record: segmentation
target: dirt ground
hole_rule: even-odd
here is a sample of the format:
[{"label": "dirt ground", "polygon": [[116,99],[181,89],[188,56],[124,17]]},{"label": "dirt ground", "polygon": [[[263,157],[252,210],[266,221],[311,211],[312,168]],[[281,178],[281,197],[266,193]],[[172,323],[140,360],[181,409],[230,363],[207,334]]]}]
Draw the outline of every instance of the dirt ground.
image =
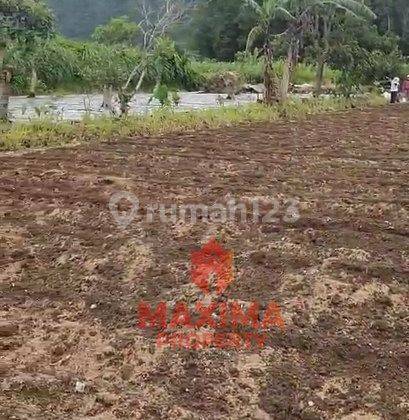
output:
[{"label": "dirt ground", "polygon": [[[131,138],[70,148],[0,155],[0,419],[13,419],[323,419],[408,419],[409,405],[408,301],[409,251],[409,107],[403,105],[314,116],[305,121],[252,125],[221,130],[146,138]],[[287,328],[273,331],[265,348],[257,350],[216,349],[192,350],[156,348],[154,336],[137,328],[137,304],[142,300],[154,303],[201,300],[201,291],[190,282],[189,256],[213,236],[234,253],[235,280],[226,292],[227,298],[246,302],[278,302]],[[125,231],[118,228],[107,206],[111,195],[119,191],[133,192],[143,207],[151,203],[177,204],[196,203],[211,205],[233,198],[247,203],[256,196],[264,198],[267,212],[270,200],[298,198],[300,219],[292,224],[278,214],[277,222],[208,221],[146,221],[142,213]]]}]

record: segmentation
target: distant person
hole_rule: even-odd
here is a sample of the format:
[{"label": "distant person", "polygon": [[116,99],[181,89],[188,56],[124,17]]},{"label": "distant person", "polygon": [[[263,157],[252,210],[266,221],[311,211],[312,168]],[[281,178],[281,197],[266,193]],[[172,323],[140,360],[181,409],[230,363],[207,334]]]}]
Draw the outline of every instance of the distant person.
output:
[{"label": "distant person", "polygon": [[407,75],[405,80],[404,81],[402,85],[402,95],[406,102],[409,100],[409,75]]},{"label": "distant person", "polygon": [[399,91],[400,85],[400,81],[399,77],[395,77],[391,82],[391,90],[390,88],[391,94],[391,103],[393,104],[397,102],[398,100]]}]

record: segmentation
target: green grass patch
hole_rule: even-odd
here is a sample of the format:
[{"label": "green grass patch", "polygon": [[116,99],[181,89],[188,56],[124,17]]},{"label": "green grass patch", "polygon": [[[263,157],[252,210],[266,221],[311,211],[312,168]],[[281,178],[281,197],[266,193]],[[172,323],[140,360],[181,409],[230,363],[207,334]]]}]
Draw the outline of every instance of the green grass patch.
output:
[{"label": "green grass patch", "polygon": [[148,116],[129,116],[125,118],[86,118],[82,121],[77,123],[47,119],[34,120],[29,123],[17,123],[0,127],[1,132],[0,141],[0,151],[10,151],[22,149],[47,147],[81,143],[93,141],[101,141],[124,137],[136,137],[142,135],[155,135],[199,130],[209,128],[218,128],[250,123],[277,121],[281,119],[300,119],[313,114],[343,110],[356,107],[381,105],[385,103],[385,99],[377,96],[368,96],[363,98],[355,99],[334,98],[328,99],[314,99],[306,101],[294,100],[272,107],[268,107],[261,104],[252,104],[244,106],[227,107],[197,111],[181,112],[171,109],[161,109]]},{"label": "green grass patch", "polygon": [[[207,81],[212,79],[215,75],[219,75],[226,72],[233,72],[239,75],[242,83],[261,83],[263,79],[263,67],[262,60],[254,57],[247,57],[233,62],[219,62],[210,60],[196,61],[192,61],[192,69],[204,79],[204,85],[207,85]],[[292,83],[297,84],[306,84],[304,83],[314,84],[315,80],[316,72],[315,66],[303,63],[298,63],[293,72],[292,77]],[[329,84],[334,83],[337,77],[337,72],[327,67],[324,74],[324,83]],[[281,77],[283,72],[283,61],[279,60],[274,63],[274,68],[278,76]]]}]

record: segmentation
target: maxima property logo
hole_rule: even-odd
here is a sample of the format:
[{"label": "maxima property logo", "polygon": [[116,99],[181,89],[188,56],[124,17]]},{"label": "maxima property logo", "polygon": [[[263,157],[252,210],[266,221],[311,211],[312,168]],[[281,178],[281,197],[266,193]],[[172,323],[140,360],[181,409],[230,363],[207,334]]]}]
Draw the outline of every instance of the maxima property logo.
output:
[{"label": "maxima property logo", "polygon": [[172,307],[165,302],[159,302],[155,308],[145,302],[140,302],[138,306],[138,328],[144,330],[151,329],[158,332],[156,338],[156,346],[163,347],[193,349],[197,350],[212,347],[222,349],[247,349],[264,347],[268,333],[277,328],[284,330],[285,326],[279,307],[273,300],[266,305],[262,305],[258,302],[243,302],[227,299],[228,288],[234,280],[233,253],[224,249],[214,238],[199,250],[191,253],[191,280],[200,290],[203,294],[203,299],[191,307],[187,303],[182,301],[178,302]]}]

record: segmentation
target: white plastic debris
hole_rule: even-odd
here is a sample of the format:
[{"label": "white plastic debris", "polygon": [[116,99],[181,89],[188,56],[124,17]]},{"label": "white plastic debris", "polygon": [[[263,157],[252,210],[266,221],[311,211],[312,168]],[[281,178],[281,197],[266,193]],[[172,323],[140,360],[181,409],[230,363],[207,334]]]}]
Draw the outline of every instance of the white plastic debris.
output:
[{"label": "white plastic debris", "polygon": [[75,388],[75,392],[80,393],[84,393],[85,391],[86,384],[85,383],[80,381],[76,381]]}]

